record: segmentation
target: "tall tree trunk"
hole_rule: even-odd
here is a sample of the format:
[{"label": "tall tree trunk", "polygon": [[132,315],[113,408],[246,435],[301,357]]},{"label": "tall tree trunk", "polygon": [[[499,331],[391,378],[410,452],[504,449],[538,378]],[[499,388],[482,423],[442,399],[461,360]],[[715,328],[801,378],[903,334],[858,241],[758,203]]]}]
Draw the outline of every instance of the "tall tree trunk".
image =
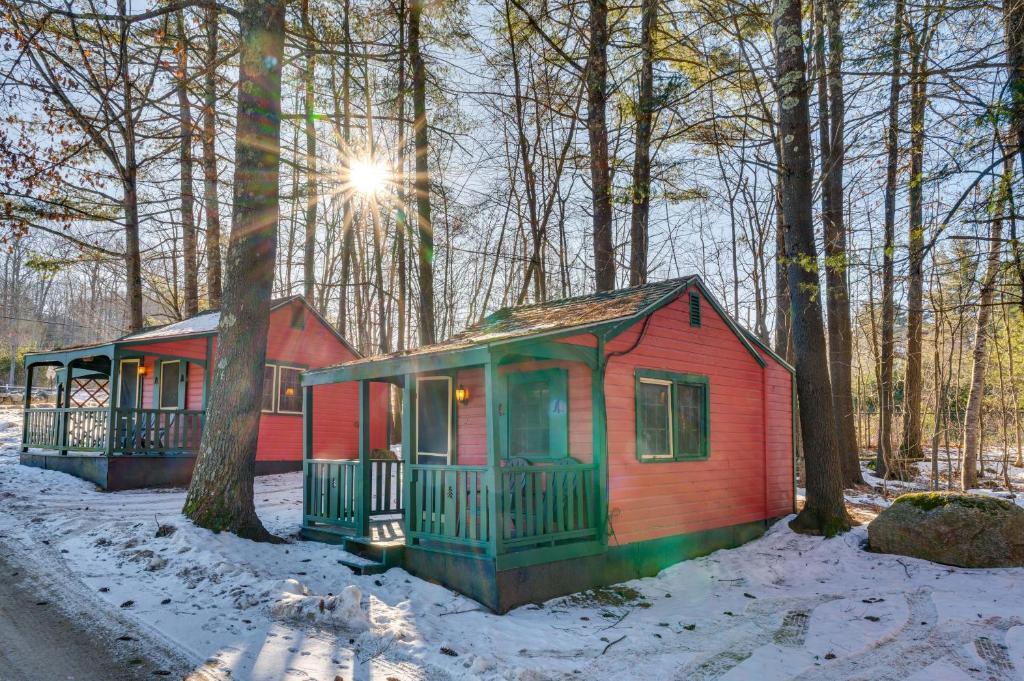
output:
[{"label": "tall tree trunk", "polygon": [[187,89],[188,75],[188,42],[185,30],[184,9],[179,9],[175,14],[178,36],[178,68],[176,88],[179,122],[180,211],[183,251],[184,303],[184,313],[186,317],[196,316],[199,312],[197,238],[194,214],[193,163],[192,152],[192,127],[191,106]]},{"label": "tall tree trunk", "polygon": [[409,7],[408,49],[412,71],[412,81],[414,120],[415,166],[414,190],[416,197],[417,213],[419,284],[419,339],[421,345],[433,344],[436,340],[434,306],[433,266],[434,252],[434,240],[431,219],[428,132],[426,113],[426,69],[422,51],[420,35],[423,0],[411,0]]},{"label": "tall tree trunk", "polygon": [[637,286],[647,282],[648,272],[649,225],[651,182],[651,167],[650,150],[655,106],[653,88],[654,34],[657,29],[658,0],[641,0],[641,42],[642,62],[636,114],[636,133],[632,185],[630,285]]},{"label": "tall tree trunk", "polygon": [[1020,170],[1024,172],[1024,0],[1003,0],[1003,16],[1007,58],[1007,88],[1011,98],[1010,115],[1011,139],[1016,149],[1020,163]]},{"label": "tall tree trunk", "polygon": [[315,102],[314,81],[316,64],[315,53],[312,44],[314,36],[309,16],[309,0],[302,0],[300,15],[306,48],[304,82],[304,103],[306,146],[305,228],[304,241],[303,289],[306,300],[312,305],[314,300],[316,227],[318,206],[317,143],[315,121]]},{"label": "tall tree trunk", "polygon": [[275,267],[279,204],[281,81],[286,0],[244,0],[240,17],[240,60],[238,92],[232,229],[228,252],[226,278],[213,380],[202,440],[183,512],[197,525],[217,531],[225,530],[256,540],[272,539],[255,513],[253,485],[271,299]]},{"label": "tall tree trunk", "polygon": [[[339,309],[337,326],[342,336],[347,336],[348,327],[349,287],[352,276],[351,269],[354,252],[354,238],[351,193],[345,190],[342,194],[342,247]],[[342,127],[343,165],[350,170],[351,130],[351,53],[352,48],[350,16],[351,12],[349,0],[344,0],[343,36],[345,52],[343,57],[341,114],[342,118]],[[335,98],[335,117],[338,115],[337,88],[332,86]]]},{"label": "tall tree trunk", "polygon": [[[776,256],[775,279],[775,352],[788,362],[793,363],[792,346],[791,319],[791,305],[788,281],[788,270],[785,259],[785,221],[782,210],[781,182],[776,185]],[[781,150],[776,142],[777,155],[781,158]]]},{"label": "tall tree trunk", "polygon": [[592,230],[596,289],[601,292],[615,289],[615,267],[612,225],[612,206],[608,135],[606,120],[607,90],[608,0],[589,0],[589,43],[586,70],[587,97],[588,101],[587,117],[590,151],[590,166],[592,197]]},{"label": "tall tree trunk", "polygon": [[[129,310],[129,332],[141,330],[144,326],[140,247],[139,239],[138,192],[137,180],[138,168],[136,153],[135,119],[127,51],[128,39],[128,22],[121,19],[119,29],[119,52],[120,86],[123,90],[124,104],[123,122],[125,143],[124,173],[122,179],[122,200],[124,215],[126,282],[127,301]],[[127,16],[126,0],[118,0],[118,13],[123,17]]]},{"label": "tall tree trunk", "polygon": [[[365,207],[370,211],[373,234],[373,263],[375,282],[375,295],[377,303],[378,348],[380,355],[390,352],[390,342],[385,305],[386,301],[383,272],[383,236],[379,212],[378,199],[376,195],[366,197]],[[376,162],[376,152],[374,138],[373,95],[373,80],[370,68],[368,49],[364,46],[364,61],[366,77],[364,92],[366,131],[366,148],[370,162]]]},{"label": "tall tree trunk", "polygon": [[218,56],[218,8],[212,4],[206,11],[207,46],[205,60],[202,146],[204,177],[204,198],[206,221],[207,294],[210,308],[219,309],[222,297],[221,266],[221,236],[217,160],[215,144],[217,94],[216,89],[216,67]]},{"label": "tall tree trunk", "polygon": [[397,329],[396,350],[405,351],[407,318],[406,311],[408,285],[407,281],[406,240],[408,229],[407,198],[405,190],[406,154],[406,76],[406,7],[405,0],[399,0],[398,23],[398,73],[397,130],[398,144],[395,182],[399,205],[396,222],[396,256],[398,272]]},{"label": "tall tree trunk", "polygon": [[1002,178],[995,185],[991,202],[991,223],[986,267],[981,284],[975,334],[975,341],[973,353],[972,376],[967,406],[965,413],[963,462],[961,468],[961,489],[968,490],[977,487],[978,468],[977,462],[980,446],[981,411],[985,388],[985,373],[987,368],[991,310],[995,294],[995,284],[1001,266],[1002,228],[1004,210],[1012,188],[1013,164],[1011,155],[1005,164]]},{"label": "tall tree trunk", "polygon": [[899,152],[899,107],[901,91],[904,11],[904,0],[896,0],[891,51],[892,65],[891,69],[887,117],[886,148],[887,157],[884,202],[884,223],[881,324],[881,342],[879,364],[879,391],[880,395],[878,451],[876,461],[876,475],[883,478],[887,476],[889,463],[893,460],[892,429],[894,406],[893,384],[894,362],[894,337],[895,315],[894,292],[895,287],[894,266],[896,199]]},{"label": "tall tree trunk", "polygon": [[[816,22],[819,27],[815,43],[818,56],[818,69],[821,151],[822,193],[822,217],[825,249],[829,361],[838,444],[843,465],[844,485],[849,486],[863,483],[859,462],[852,393],[852,338],[847,271],[846,237],[843,211],[844,198],[843,175],[845,159],[844,129],[845,125],[845,102],[841,69],[843,64],[840,0],[817,0],[815,6]],[[828,51],[825,57],[826,29]]]},{"label": "tall tree trunk", "polygon": [[[922,457],[921,439],[923,283],[924,237],[923,212],[923,168],[927,87],[927,58],[931,32],[927,16],[925,26],[916,40],[912,40],[911,52],[910,165],[908,228],[909,264],[907,295],[907,355],[904,397],[904,427],[901,456],[915,460]],[[926,16],[930,4],[926,3]]]},{"label": "tall tree trunk", "polygon": [[774,31],[780,108],[778,136],[781,140],[780,175],[786,251],[797,375],[796,379],[806,463],[806,504],[790,526],[796,531],[832,536],[849,529],[850,521],[845,509],[842,482],[842,466],[836,441],[818,275],[817,257],[812,216],[813,189],[808,97],[800,0],[782,0],[774,19]]}]

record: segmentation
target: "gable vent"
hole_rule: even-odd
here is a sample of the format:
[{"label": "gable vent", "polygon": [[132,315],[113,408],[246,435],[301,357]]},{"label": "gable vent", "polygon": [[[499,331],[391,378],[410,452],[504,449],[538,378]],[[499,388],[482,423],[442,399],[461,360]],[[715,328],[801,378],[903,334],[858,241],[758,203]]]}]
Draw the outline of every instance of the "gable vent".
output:
[{"label": "gable vent", "polygon": [[689,309],[690,327],[701,327],[701,300],[699,294],[695,293],[689,293]]}]

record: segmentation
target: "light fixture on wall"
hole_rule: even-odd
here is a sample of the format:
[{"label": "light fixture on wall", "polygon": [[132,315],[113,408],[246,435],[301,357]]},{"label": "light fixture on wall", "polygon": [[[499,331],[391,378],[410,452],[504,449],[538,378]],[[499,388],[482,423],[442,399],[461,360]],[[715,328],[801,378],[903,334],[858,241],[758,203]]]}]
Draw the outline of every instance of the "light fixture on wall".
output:
[{"label": "light fixture on wall", "polygon": [[467,402],[469,398],[469,390],[461,384],[455,389],[455,398],[458,403],[463,404]]},{"label": "light fixture on wall", "polygon": [[144,365],[140,364],[137,371],[138,375],[145,375],[147,371],[147,367]]},{"label": "light fixture on wall", "polygon": [[291,387],[287,387],[285,391],[286,396],[290,397],[295,395],[295,388]]}]

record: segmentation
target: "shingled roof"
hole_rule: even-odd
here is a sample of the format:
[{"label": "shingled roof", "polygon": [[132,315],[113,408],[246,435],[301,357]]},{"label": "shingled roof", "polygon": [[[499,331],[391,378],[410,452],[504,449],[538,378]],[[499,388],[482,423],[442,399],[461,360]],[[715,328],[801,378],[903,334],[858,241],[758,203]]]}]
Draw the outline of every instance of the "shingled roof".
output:
[{"label": "shingled roof", "polygon": [[520,306],[502,308],[445,341],[405,351],[363,358],[311,371],[318,372],[333,368],[383,360],[436,354],[490,344],[528,338],[532,336],[613,322],[637,316],[679,293],[698,278],[694,275],[638,286]]}]

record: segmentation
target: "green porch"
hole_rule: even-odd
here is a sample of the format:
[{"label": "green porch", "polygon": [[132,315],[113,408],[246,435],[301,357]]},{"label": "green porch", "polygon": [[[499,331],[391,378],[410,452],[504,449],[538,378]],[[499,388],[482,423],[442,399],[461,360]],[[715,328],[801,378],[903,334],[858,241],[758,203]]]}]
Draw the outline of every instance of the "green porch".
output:
[{"label": "green porch", "polygon": [[[496,572],[602,554],[606,549],[607,469],[603,382],[603,341],[591,348],[551,340],[468,348],[436,354],[411,355],[305,373],[303,383],[305,392],[304,533],[307,537],[345,542],[348,548],[399,544],[405,549],[402,564],[420,574],[473,595],[496,610],[508,608],[492,595]],[[483,395],[471,396],[483,403],[485,458],[471,465],[452,462],[451,450],[440,452],[438,428],[417,427],[429,414],[429,405],[442,404],[446,377],[452,405],[466,389],[454,380],[455,372],[470,370],[482,375]],[[352,380],[360,384],[359,459],[331,460],[311,458],[316,386]],[[400,460],[390,461],[369,450],[366,424],[370,422],[370,383],[379,380],[402,389],[402,447]],[[575,372],[586,372],[592,387],[585,404],[591,420],[591,451],[578,458],[571,449],[565,426],[570,412],[582,409],[584,405],[566,405],[565,379],[550,369],[536,369],[553,361],[574,366]],[[538,423],[546,409],[532,408],[520,387],[524,375],[542,383],[535,388],[546,391],[538,402],[557,404],[549,423]],[[400,520],[401,537],[381,537],[379,530],[386,519],[392,528]],[[522,408],[524,426],[510,432],[510,421]]]},{"label": "green porch", "polygon": [[[66,472],[91,481],[107,489],[187,484],[204,425],[206,386],[202,389],[203,401],[201,408],[184,409],[188,363],[201,366],[205,377],[206,361],[124,349],[114,343],[27,355],[21,462],[27,465]],[[38,369],[55,368],[57,383],[54,402],[38,404],[33,398]],[[154,378],[154,403],[144,407],[143,394],[148,363],[158,369]]]}]

